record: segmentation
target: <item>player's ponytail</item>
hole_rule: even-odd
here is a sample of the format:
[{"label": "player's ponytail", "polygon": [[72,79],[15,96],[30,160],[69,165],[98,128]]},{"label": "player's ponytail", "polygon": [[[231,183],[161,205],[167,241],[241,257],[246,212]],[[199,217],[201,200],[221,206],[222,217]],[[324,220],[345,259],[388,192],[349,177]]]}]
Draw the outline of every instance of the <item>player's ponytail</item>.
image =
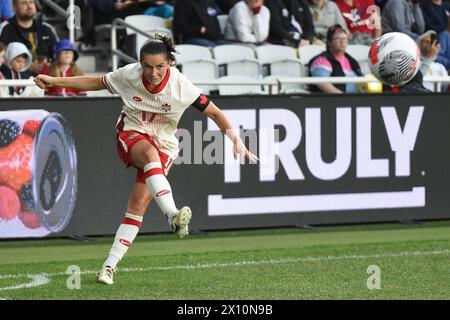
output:
[{"label": "player's ponytail", "polygon": [[160,54],[164,54],[169,62],[170,65],[173,66],[176,64],[176,60],[175,56],[176,52],[175,46],[173,42],[169,37],[160,34],[156,34],[144,43],[140,50],[140,61],[142,61],[143,57],[148,54],[153,55]]}]

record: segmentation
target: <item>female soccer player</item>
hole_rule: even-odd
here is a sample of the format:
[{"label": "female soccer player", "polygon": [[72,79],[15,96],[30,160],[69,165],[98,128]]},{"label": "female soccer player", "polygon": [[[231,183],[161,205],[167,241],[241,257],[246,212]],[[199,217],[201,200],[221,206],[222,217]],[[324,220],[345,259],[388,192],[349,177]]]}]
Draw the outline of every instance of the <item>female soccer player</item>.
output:
[{"label": "female soccer player", "polygon": [[179,120],[186,109],[191,105],[211,118],[217,125],[234,143],[234,159],[239,155],[254,163],[259,159],[246,148],[224,113],[181,73],[175,67],[175,46],[169,37],[157,35],[145,43],[140,50],[140,61],[123,67],[102,77],[79,76],[75,77],[52,77],[40,74],[33,80],[42,89],[52,86],[88,91],[106,89],[121,96],[124,104],[116,126],[117,130],[117,149],[120,157],[127,167],[132,166],[137,169],[136,182],[129,198],[125,217],[117,231],[113,245],[106,260],[97,276],[97,281],[106,284],[113,284],[113,275],[117,270],[116,266],[131,245],[138,232],[148,205],[154,199],[163,213],[167,216],[169,224],[179,238],[188,235],[188,225],[191,218],[191,211],[189,207],[177,208],[172,195],[171,187],[166,177],[175,157],[178,153],[178,141],[175,134]]}]

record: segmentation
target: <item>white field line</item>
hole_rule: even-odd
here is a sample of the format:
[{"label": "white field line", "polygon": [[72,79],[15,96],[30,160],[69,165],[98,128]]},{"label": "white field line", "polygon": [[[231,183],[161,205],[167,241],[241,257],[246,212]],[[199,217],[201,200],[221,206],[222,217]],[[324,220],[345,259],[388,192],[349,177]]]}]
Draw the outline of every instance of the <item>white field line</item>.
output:
[{"label": "white field line", "polygon": [[[30,279],[30,281],[26,283],[22,283],[20,284],[7,287],[0,288],[0,291],[11,290],[15,290],[34,287],[41,286],[49,283],[51,281],[50,280],[46,274],[31,274],[27,275],[23,275],[25,276],[19,278],[23,278],[25,277]],[[14,277],[9,277],[12,278],[16,278]]]},{"label": "white field line", "polygon": [[[157,271],[180,270],[205,269],[217,268],[238,267],[253,265],[281,264],[290,263],[312,262],[341,260],[364,259],[389,258],[406,257],[432,255],[450,254],[450,249],[438,249],[440,250],[422,251],[409,251],[394,253],[389,253],[366,255],[352,255],[330,256],[315,256],[292,258],[286,258],[263,260],[252,260],[221,263],[207,263],[166,266],[142,268],[121,268],[119,272],[138,272]],[[0,291],[9,290],[14,290],[40,286],[50,283],[50,277],[61,276],[67,276],[74,275],[63,272],[58,273],[23,274],[12,274],[0,275],[0,280],[5,279],[19,279],[28,278],[32,280],[27,283],[6,287],[0,288]],[[86,270],[79,273],[83,275],[92,274],[96,274],[99,270]]]}]

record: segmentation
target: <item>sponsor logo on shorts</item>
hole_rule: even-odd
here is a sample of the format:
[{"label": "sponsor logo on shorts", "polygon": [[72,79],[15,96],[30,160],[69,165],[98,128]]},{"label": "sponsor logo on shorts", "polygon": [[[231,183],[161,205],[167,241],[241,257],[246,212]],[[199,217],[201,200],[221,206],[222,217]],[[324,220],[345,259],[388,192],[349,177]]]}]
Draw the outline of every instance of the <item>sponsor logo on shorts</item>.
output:
[{"label": "sponsor logo on shorts", "polygon": [[134,132],[132,133],[128,136],[129,141],[130,140],[136,138],[139,134],[135,132]]},{"label": "sponsor logo on shorts", "polygon": [[135,96],[132,98],[135,102],[139,102],[138,103],[142,101],[142,100],[139,96]]},{"label": "sponsor logo on shorts", "polygon": [[165,190],[159,191],[156,195],[156,197],[160,197],[166,194],[169,194],[171,191],[167,189]]}]

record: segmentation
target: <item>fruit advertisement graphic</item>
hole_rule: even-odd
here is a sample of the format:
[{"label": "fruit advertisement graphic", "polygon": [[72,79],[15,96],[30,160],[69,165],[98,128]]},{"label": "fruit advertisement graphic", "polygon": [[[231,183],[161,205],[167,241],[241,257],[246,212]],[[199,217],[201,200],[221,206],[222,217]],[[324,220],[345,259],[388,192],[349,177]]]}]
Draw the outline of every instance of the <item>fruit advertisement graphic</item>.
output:
[{"label": "fruit advertisement graphic", "polygon": [[64,118],[59,113],[50,113],[44,110],[24,110],[20,111],[0,111],[0,238],[27,237],[41,237],[62,231],[67,225],[72,215],[76,200],[77,184],[77,163],[75,147],[72,135]]}]

